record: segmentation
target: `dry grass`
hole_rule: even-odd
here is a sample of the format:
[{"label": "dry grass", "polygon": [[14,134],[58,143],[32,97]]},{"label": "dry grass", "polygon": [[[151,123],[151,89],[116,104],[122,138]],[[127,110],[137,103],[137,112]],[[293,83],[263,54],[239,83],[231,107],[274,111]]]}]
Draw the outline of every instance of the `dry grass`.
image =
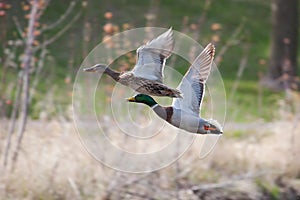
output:
[{"label": "dry grass", "polygon": [[[0,199],[122,199],[146,199],[152,197],[156,199],[170,199],[174,198],[191,199],[199,197],[199,193],[194,193],[190,188],[201,186],[211,183],[221,183],[229,180],[233,181],[233,185],[238,185],[239,191],[257,191],[257,187],[251,180],[252,178],[263,177],[273,179],[280,176],[286,179],[296,180],[300,173],[300,160],[296,158],[300,151],[300,125],[289,121],[281,121],[269,123],[255,123],[242,125],[228,124],[225,130],[225,134],[219,141],[213,153],[203,159],[199,159],[199,149],[204,137],[200,136],[202,140],[196,141],[178,162],[157,172],[137,175],[117,172],[100,164],[89,156],[82,146],[75,132],[72,123],[68,122],[60,123],[56,121],[30,121],[27,130],[23,143],[19,161],[14,172],[10,173],[9,166],[5,169],[1,168],[0,191]],[[243,131],[245,136],[236,138],[225,136],[237,130]],[[251,174],[246,178],[237,179],[236,184],[232,177],[244,174]],[[4,137],[2,137],[1,145],[3,146]],[[2,129],[1,136],[5,134]]]},{"label": "dry grass", "polygon": [[277,121],[279,122],[265,123],[255,123],[240,125],[228,124],[226,129],[228,132],[237,130],[244,131],[244,136],[239,138],[227,138],[220,141],[211,157],[212,158],[211,162],[221,166],[223,170],[234,173],[241,170],[246,171],[255,171],[259,170],[268,171],[273,173],[289,175],[291,177],[295,177],[299,175],[300,171],[300,160],[296,158],[300,151],[300,124],[296,122],[295,123],[288,121]]},{"label": "dry grass", "polygon": [[18,197],[18,198],[31,199],[59,199],[61,198],[72,199],[78,196],[77,192],[81,193],[80,189],[87,190],[92,187],[94,192],[101,192],[101,187],[95,190],[93,182],[105,184],[106,180],[100,165],[95,160],[91,159],[81,145],[72,127],[72,123],[67,123],[61,124],[57,122],[41,122],[35,121],[29,123],[22,147],[21,155],[15,171],[11,173],[7,170],[2,172],[1,189],[1,196],[6,199]]}]

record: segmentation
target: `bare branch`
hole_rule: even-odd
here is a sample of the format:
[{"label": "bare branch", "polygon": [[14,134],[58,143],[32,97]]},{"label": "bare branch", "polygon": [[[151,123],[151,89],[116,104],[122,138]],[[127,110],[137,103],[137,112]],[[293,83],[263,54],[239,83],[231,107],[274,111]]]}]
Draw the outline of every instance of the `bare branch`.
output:
[{"label": "bare branch", "polygon": [[17,31],[22,39],[24,40],[23,34],[23,30],[22,32],[23,28],[21,26],[19,21],[17,17],[15,16],[13,16],[13,20],[17,29]]},{"label": "bare branch", "polygon": [[38,85],[39,81],[40,74],[44,65],[45,58],[47,54],[47,50],[46,48],[42,46],[42,51],[41,49],[40,55],[38,61],[37,67],[35,73],[32,83],[32,88],[31,86],[32,93],[29,99],[29,102],[31,102],[31,100],[34,95],[36,86]]},{"label": "bare branch", "polygon": [[6,141],[6,145],[4,151],[3,166],[6,167],[8,162],[9,152],[10,152],[11,142],[12,136],[15,130],[15,126],[17,117],[17,114],[19,110],[20,100],[22,84],[21,78],[22,80],[22,72],[23,71],[19,72],[18,81],[16,91],[15,98],[13,106],[12,115],[11,113],[10,123],[8,131],[8,135]]},{"label": "bare branch", "polygon": [[68,180],[69,183],[74,192],[75,196],[76,194],[76,199],[82,200],[80,199],[82,199],[80,193],[80,192],[77,186],[73,180],[73,179],[69,177]]},{"label": "bare branch", "polygon": [[232,103],[232,100],[235,94],[239,84],[241,78],[245,68],[246,68],[249,54],[249,48],[247,44],[245,45],[244,46],[244,54],[240,61],[240,63],[237,74],[236,78],[233,84],[229,98],[229,103]]},{"label": "bare branch", "polygon": [[12,166],[11,170],[13,171],[15,167],[15,163],[17,162],[18,154],[21,147],[21,144],[24,134],[27,121],[28,113],[29,101],[28,103],[29,97],[29,86],[30,70],[31,60],[33,56],[33,44],[35,37],[34,35],[35,27],[34,25],[37,19],[38,5],[38,0],[34,0],[32,3],[28,27],[28,31],[26,40],[25,55],[23,60],[22,61],[23,72],[22,81],[22,94],[21,98],[20,117],[20,126],[18,132],[18,136],[17,145],[12,158]]},{"label": "bare branch", "polygon": [[231,36],[224,46],[222,47],[215,59],[216,66],[217,65],[221,62],[221,58],[222,58],[229,48],[235,45],[239,44],[240,41],[237,39],[243,29],[244,26],[244,22],[242,22],[235,30],[232,34]]},{"label": "bare branch", "polygon": [[43,3],[43,7],[41,8],[39,8],[37,16],[39,17],[42,16],[44,12],[48,6],[51,0],[44,0]]},{"label": "bare branch", "polygon": [[70,29],[73,24],[78,20],[82,13],[83,12],[79,12],[65,27],[58,32],[51,38],[45,41],[41,45],[34,49],[34,51],[36,51],[40,49],[44,46],[45,47],[49,45],[54,42],[61,36],[69,29]]},{"label": "bare branch", "polygon": [[53,29],[61,24],[70,14],[73,10],[76,4],[76,1],[72,1],[72,3],[71,1],[67,9],[64,13],[65,14],[62,14],[58,20],[52,24],[45,27],[41,29],[41,32],[47,31],[48,30]]},{"label": "bare branch", "polygon": [[[194,40],[198,41],[200,36],[200,31],[202,30],[202,26],[205,22],[207,14],[209,10],[212,0],[205,0],[204,7],[201,13],[201,15],[198,20],[197,24],[196,25],[195,23],[196,27],[192,33],[193,37]],[[196,55],[191,55],[194,56]]]},{"label": "bare branch", "polygon": [[150,197],[147,195],[141,194],[137,192],[125,191],[125,193],[126,193],[133,196],[134,197],[139,197],[143,199],[154,200],[157,198]]}]

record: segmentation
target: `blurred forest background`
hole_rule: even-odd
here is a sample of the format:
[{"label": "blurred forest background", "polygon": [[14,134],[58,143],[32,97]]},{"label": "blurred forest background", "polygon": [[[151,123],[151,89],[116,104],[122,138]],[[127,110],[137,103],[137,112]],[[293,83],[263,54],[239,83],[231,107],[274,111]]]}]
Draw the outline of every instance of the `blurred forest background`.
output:
[{"label": "blurred forest background", "polygon": [[[299,63],[299,12],[300,6],[298,0],[229,0],[225,1],[209,0],[194,1],[178,0],[151,0],[147,1],[133,0],[80,0],[70,1],[48,0],[36,0],[18,1],[0,0],[0,150],[0,199],[221,199],[300,199],[300,104]],[[72,122],[72,93],[75,76],[83,60],[98,43],[108,40],[113,34],[134,28],[147,26],[170,27],[191,37],[203,45],[212,42],[216,45],[216,63],[224,81],[227,97],[227,114],[224,135],[209,156],[201,160],[197,156],[196,147],[192,148],[174,164],[162,170],[142,175],[121,173],[100,165],[87,154],[75,134]],[[126,59],[119,61],[122,67],[118,69],[122,71],[131,69],[135,63],[134,54],[129,54]],[[189,64],[171,57],[176,70],[184,74]],[[103,96],[103,102],[108,103],[112,88],[108,86],[104,88],[107,96]],[[105,123],[114,123],[106,119]]]}]

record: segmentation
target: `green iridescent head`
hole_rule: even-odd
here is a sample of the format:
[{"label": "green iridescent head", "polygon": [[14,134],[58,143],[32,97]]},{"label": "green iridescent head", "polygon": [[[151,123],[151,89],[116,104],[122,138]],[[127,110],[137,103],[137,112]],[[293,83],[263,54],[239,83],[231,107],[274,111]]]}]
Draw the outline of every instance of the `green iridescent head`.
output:
[{"label": "green iridescent head", "polygon": [[157,103],[151,96],[144,94],[138,94],[134,96],[127,99],[127,101],[131,102],[142,103],[148,105],[150,107],[151,107],[157,104]]}]

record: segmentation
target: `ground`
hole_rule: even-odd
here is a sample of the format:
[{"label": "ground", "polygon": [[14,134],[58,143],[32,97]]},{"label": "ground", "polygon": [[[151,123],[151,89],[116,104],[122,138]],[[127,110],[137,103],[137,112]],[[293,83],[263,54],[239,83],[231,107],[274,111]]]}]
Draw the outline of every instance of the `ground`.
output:
[{"label": "ground", "polygon": [[[5,199],[122,199],[169,199],[173,198],[184,199],[232,199],[300,199],[300,189],[299,170],[300,162],[298,158],[300,142],[299,124],[295,121],[278,121],[270,123],[260,122],[254,122],[250,124],[244,124],[228,123],[225,128],[224,134],[219,140],[212,152],[206,157],[199,159],[199,146],[202,142],[196,141],[188,151],[176,162],[161,170],[152,173],[136,174],[122,173],[106,167],[92,158],[82,145],[71,121],[29,121],[19,159],[14,172],[10,172],[10,164],[5,168],[1,167],[0,191],[1,197]],[[4,146],[5,132],[1,129],[1,146]],[[237,132],[244,132],[238,136]]]}]

